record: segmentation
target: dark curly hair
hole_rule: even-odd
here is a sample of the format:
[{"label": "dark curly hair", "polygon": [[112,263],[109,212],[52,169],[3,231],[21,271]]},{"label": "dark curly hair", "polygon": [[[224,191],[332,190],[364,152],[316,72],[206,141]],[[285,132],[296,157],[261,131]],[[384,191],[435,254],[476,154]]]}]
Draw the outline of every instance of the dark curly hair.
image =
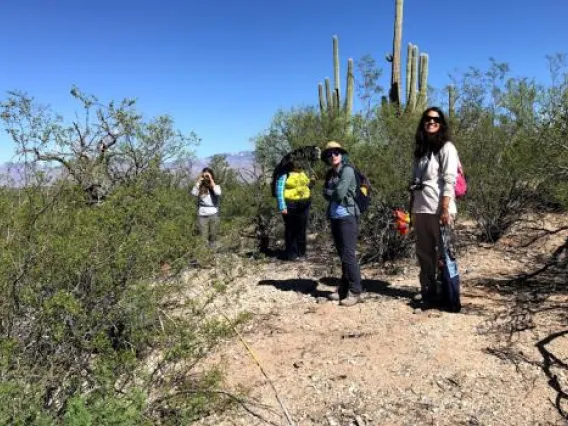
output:
[{"label": "dark curly hair", "polygon": [[[441,109],[437,107],[430,107],[424,111],[418,124],[415,139],[415,146],[414,155],[416,159],[420,158],[430,151],[437,154],[446,142],[451,140],[451,132],[445,116]],[[436,112],[439,115],[441,119],[439,131],[433,135],[429,135],[424,129],[424,124],[427,116],[430,111]]]}]

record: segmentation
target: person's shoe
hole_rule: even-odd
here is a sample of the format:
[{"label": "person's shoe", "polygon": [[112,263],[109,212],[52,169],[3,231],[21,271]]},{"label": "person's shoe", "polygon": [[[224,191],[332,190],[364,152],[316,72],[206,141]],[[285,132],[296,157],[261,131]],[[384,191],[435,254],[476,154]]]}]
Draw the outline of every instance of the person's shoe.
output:
[{"label": "person's shoe", "polygon": [[356,294],[349,292],[346,298],[340,300],[339,305],[349,307],[361,302],[362,300],[361,296],[360,294]]},{"label": "person's shoe", "polygon": [[279,256],[278,257],[279,260],[288,262],[292,262],[298,260],[298,256],[295,256],[284,253]]},{"label": "person's shoe", "polygon": [[417,302],[421,302],[423,299],[423,297],[421,293],[417,293],[413,295],[412,300],[412,301]]},{"label": "person's shoe", "polygon": [[444,306],[444,310],[450,313],[460,313],[460,312],[462,308],[461,303],[457,303],[459,304],[449,304]]}]

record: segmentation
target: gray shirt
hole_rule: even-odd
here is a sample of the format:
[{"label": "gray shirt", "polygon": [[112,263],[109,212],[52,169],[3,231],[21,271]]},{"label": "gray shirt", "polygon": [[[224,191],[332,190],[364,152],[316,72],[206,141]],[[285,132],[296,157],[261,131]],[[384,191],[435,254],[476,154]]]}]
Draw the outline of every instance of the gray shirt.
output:
[{"label": "gray shirt", "polygon": [[415,163],[413,173],[413,178],[421,178],[424,188],[421,190],[414,191],[414,200],[412,208],[413,213],[441,214],[441,200],[444,195],[450,197],[449,210],[449,214],[456,214],[455,193],[454,189],[457,175],[458,164],[459,160],[457,151],[453,143],[448,141],[444,145],[437,154],[426,155]]},{"label": "gray shirt", "polygon": [[219,185],[214,185],[213,189],[202,195],[199,194],[199,186],[197,182],[193,188],[191,192],[192,196],[198,197],[198,216],[210,216],[218,213],[218,198],[221,194],[221,189]]},{"label": "gray shirt", "polygon": [[324,185],[323,195],[326,200],[331,201],[328,210],[328,217],[339,217],[344,216],[341,214],[337,215],[332,212],[332,208],[343,207],[349,215],[356,216],[360,214],[359,209],[355,201],[355,197],[357,186],[357,182],[354,170],[351,165],[341,165],[336,172],[332,172],[329,180]]}]

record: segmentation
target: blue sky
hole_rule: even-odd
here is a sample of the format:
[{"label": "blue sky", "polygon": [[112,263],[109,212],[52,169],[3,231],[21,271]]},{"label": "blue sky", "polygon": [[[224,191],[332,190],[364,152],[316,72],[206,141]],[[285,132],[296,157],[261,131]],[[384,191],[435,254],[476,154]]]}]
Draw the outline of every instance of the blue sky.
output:
[{"label": "blue sky", "polygon": [[[148,115],[170,114],[181,131],[193,130],[203,139],[196,153],[202,157],[217,153],[253,149],[250,139],[268,126],[273,115],[279,108],[288,109],[294,106],[317,104],[317,83],[332,75],[332,35],[339,35],[342,85],[348,56],[356,59],[371,53],[384,69],[382,84],[387,87],[390,74],[384,55],[392,49],[394,0],[328,1],[294,0],[278,1],[262,0],[163,0],[159,1],[131,0],[5,0],[0,17],[0,83],[1,99],[5,98],[7,90],[23,90],[67,117],[72,117],[76,105],[68,94],[73,84],[103,100],[136,97],[140,111]],[[437,88],[449,83],[448,72],[465,69],[469,66],[487,67],[489,56],[511,65],[513,75],[523,75],[545,80],[547,76],[546,54],[567,51],[568,27],[564,22],[568,14],[568,0],[515,0],[439,1],[405,0],[403,54],[409,41],[430,55],[429,83]],[[12,144],[4,133],[0,135],[0,161],[10,160],[13,153]]]}]

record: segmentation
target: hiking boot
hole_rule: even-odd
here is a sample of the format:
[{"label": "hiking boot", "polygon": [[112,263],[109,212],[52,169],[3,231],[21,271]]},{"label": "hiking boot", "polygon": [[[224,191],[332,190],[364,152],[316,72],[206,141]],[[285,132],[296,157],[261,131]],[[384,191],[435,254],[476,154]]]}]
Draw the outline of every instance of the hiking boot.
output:
[{"label": "hiking boot", "polygon": [[347,296],[344,299],[340,300],[339,305],[349,307],[361,302],[362,300],[361,296],[360,294],[356,294],[349,292]]},{"label": "hiking boot", "polygon": [[443,307],[446,312],[453,313],[460,313],[462,307],[460,303],[456,304],[447,304]]},{"label": "hiking boot", "polygon": [[287,262],[294,262],[300,259],[299,258],[297,255],[284,254],[280,254],[278,257],[279,260]]}]

